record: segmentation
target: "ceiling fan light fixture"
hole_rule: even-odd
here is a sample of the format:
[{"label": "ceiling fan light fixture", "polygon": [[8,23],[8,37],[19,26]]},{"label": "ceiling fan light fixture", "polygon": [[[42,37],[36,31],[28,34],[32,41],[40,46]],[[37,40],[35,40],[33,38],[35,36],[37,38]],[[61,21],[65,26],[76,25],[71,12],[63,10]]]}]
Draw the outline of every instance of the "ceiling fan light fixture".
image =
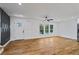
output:
[{"label": "ceiling fan light fixture", "polygon": [[45,20],[48,21],[55,20],[50,18],[49,18],[46,16],[45,15]]}]

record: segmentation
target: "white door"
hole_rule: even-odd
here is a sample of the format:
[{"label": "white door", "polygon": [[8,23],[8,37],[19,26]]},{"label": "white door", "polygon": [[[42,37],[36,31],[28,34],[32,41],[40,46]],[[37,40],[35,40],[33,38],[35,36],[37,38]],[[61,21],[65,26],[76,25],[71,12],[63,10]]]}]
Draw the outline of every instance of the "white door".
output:
[{"label": "white door", "polygon": [[15,23],[15,27],[16,25],[15,29],[16,39],[24,39],[24,30],[25,20],[21,19],[23,20],[17,20]]}]

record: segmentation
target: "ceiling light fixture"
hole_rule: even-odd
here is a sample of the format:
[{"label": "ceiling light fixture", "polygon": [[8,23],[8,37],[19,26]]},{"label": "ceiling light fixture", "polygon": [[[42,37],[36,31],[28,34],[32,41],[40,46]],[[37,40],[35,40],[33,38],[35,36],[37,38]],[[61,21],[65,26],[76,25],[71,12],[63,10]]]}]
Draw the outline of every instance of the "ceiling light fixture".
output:
[{"label": "ceiling light fixture", "polygon": [[22,3],[17,3],[20,5],[22,5]]},{"label": "ceiling light fixture", "polygon": [[45,17],[45,20],[48,21],[55,20],[51,18],[48,18],[46,15]]},{"label": "ceiling light fixture", "polygon": [[16,17],[24,17],[24,15],[18,14],[13,15]]}]

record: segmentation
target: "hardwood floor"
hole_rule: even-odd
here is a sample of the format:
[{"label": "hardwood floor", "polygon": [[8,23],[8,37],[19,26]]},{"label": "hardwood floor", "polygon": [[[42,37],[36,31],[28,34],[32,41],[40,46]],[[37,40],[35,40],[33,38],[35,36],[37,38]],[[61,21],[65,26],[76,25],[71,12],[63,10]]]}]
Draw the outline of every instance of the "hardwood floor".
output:
[{"label": "hardwood floor", "polygon": [[61,37],[55,36],[54,37],[46,38],[37,39],[27,40],[22,40],[14,41],[10,43],[6,46],[4,51],[3,54],[4,55],[78,55],[79,53],[79,42],[78,42],[75,40],[73,40]]}]

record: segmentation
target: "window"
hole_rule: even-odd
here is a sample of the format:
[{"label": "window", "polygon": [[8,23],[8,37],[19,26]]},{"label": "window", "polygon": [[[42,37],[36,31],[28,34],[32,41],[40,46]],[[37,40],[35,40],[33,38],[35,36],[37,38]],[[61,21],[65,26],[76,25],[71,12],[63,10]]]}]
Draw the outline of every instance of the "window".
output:
[{"label": "window", "polygon": [[40,34],[46,34],[53,33],[53,25],[49,25],[49,24],[43,26],[41,23],[40,28]]},{"label": "window", "polygon": [[40,28],[40,34],[44,34],[44,27],[41,23]]},{"label": "window", "polygon": [[49,33],[49,25],[46,25],[45,28],[45,33]]},{"label": "window", "polygon": [[54,32],[53,31],[53,25],[50,25],[50,33]]}]

